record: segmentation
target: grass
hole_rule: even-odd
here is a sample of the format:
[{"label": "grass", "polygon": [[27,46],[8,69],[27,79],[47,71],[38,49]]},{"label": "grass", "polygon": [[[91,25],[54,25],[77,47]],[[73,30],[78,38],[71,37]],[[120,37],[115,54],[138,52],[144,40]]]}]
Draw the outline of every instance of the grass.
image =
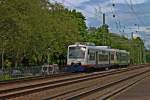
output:
[{"label": "grass", "polygon": [[9,80],[11,80],[12,79],[10,75],[0,75],[0,81]]}]

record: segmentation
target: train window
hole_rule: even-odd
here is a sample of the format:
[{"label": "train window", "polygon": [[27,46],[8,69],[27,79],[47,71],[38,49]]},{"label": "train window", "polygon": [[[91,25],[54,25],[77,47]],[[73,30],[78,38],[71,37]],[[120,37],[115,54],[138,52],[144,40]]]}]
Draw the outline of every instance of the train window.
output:
[{"label": "train window", "polygon": [[111,54],[111,60],[114,60],[114,54]]},{"label": "train window", "polygon": [[124,53],[121,53],[121,58],[119,58],[123,61],[128,59],[128,55]]},{"label": "train window", "polygon": [[107,51],[102,51],[102,54],[105,54],[106,52]]},{"label": "train window", "polygon": [[116,55],[117,55],[117,60],[120,60],[120,53],[118,51]]},{"label": "train window", "polygon": [[99,61],[102,61],[103,55],[99,54]]},{"label": "train window", "polygon": [[69,50],[69,58],[76,59],[84,59],[85,55],[86,47],[70,47]]},{"label": "train window", "polygon": [[90,52],[89,55],[89,60],[95,60],[95,53],[94,52]]},{"label": "train window", "polygon": [[99,54],[99,61],[108,61],[108,55]]},{"label": "train window", "polygon": [[108,61],[108,55],[104,55],[104,60],[102,61]]}]

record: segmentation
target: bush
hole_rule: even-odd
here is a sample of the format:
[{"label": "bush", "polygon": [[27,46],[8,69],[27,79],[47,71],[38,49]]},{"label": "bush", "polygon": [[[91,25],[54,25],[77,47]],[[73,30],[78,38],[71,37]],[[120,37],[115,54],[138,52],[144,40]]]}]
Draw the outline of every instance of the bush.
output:
[{"label": "bush", "polygon": [[0,77],[0,81],[9,80],[11,79],[11,76],[9,75],[1,75]]}]

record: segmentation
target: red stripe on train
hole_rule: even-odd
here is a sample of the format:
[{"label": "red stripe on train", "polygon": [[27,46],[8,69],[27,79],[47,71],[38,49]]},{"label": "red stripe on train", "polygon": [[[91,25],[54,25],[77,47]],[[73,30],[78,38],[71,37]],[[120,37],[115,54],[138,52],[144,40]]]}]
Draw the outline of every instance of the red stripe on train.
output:
[{"label": "red stripe on train", "polygon": [[[96,66],[93,64],[85,64],[80,66],[87,67],[88,68]],[[72,65],[66,65],[68,67]]]}]

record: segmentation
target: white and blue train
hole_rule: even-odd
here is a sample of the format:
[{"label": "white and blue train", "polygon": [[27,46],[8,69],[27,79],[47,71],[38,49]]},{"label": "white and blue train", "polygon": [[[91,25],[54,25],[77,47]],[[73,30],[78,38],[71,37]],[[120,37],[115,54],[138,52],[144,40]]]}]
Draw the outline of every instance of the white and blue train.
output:
[{"label": "white and blue train", "polygon": [[126,50],[112,49],[107,46],[96,46],[92,43],[76,43],[73,45],[69,45],[68,48],[67,60],[68,70],[72,72],[79,72],[86,71],[88,69],[92,69],[103,68],[108,69],[113,66],[120,66],[120,67],[129,65],[130,61],[129,52],[125,51]]}]

